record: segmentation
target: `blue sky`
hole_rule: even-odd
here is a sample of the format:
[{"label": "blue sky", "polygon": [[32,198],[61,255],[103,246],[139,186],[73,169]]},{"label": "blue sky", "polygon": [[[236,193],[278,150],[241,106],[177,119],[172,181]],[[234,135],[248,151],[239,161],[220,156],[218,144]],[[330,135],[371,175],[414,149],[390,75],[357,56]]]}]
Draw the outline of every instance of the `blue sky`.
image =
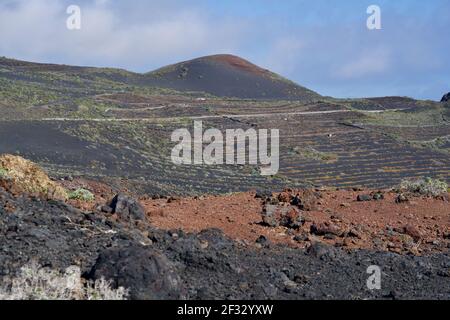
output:
[{"label": "blue sky", "polygon": [[[167,64],[215,53],[232,53],[243,57],[261,66],[279,73],[324,95],[340,97],[355,97],[397,95],[436,100],[450,90],[450,42],[448,38],[450,27],[450,1],[446,0],[384,0],[309,0],[245,0],[159,0],[0,0],[0,55],[26,60],[82,65],[119,67],[140,72],[146,72]],[[80,5],[82,30],[72,31],[66,29],[66,8],[71,4]],[[382,30],[368,30],[366,26],[367,7],[374,4],[381,8]]]}]

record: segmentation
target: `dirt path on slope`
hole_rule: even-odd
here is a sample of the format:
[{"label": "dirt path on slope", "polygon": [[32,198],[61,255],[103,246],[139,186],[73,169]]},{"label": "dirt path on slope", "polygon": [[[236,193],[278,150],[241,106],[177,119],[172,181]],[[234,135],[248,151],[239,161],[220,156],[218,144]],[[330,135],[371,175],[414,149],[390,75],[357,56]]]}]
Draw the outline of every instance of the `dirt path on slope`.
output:
[{"label": "dirt path on slope", "polygon": [[[103,122],[124,122],[135,121],[140,122],[163,121],[178,121],[181,119],[200,120],[204,119],[231,118],[258,118],[279,117],[283,117],[295,115],[306,115],[304,116],[323,114],[346,113],[355,112],[352,110],[329,110],[325,111],[309,111],[289,112],[281,114],[277,113],[244,114],[232,114],[210,115],[196,116],[174,117],[160,118],[162,117],[154,118],[59,118],[61,117],[53,118],[44,118],[40,121],[70,121],[75,122],[80,121]],[[358,111],[365,113],[381,113],[389,111],[400,111],[404,109],[392,109],[390,110],[380,110]]]}]

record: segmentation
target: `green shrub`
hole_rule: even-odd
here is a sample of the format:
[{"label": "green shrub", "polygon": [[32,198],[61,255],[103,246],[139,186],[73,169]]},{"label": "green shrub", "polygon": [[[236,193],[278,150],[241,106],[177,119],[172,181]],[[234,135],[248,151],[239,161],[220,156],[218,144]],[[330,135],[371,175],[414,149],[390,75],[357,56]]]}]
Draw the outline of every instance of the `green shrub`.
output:
[{"label": "green shrub", "polygon": [[299,155],[303,158],[305,159],[321,161],[327,163],[333,163],[337,161],[338,160],[338,156],[334,153],[324,152],[317,150],[310,146],[305,146],[307,147],[297,147],[293,148],[293,152],[294,152]]},{"label": "green shrub", "polygon": [[422,195],[431,196],[438,196],[448,192],[448,186],[445,182],[435,179],[430,178],[426,177],[428,178],[423,178],[415,180],[404,180],[400,185],[401,191],[405,191]]},{"label": "green shrub", "polygon": [[72,200],[91,201],[95,200],[95,196],[89,191],[85,189],[80,188],[70,193],[69,193],[68,197]]},{"label": "green shrub", "polygon": [[1,167],[0,168],[0,179],[7,179],[8,177],[8,171],[5,169]]}]

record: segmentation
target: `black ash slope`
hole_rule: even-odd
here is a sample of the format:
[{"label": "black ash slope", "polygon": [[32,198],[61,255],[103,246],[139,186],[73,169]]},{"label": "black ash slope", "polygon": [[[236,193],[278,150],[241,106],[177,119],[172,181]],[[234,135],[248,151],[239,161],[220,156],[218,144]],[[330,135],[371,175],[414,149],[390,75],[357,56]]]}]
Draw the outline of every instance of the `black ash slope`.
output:
[{"label": "black ash slope", "polygon": [[214,55],[183,62],[162,68],[146,75],[146,83],[160,87],[166,87],[182,91],[194,91],[205,92],[216,96],[255,99],[290,99],[306,101],[314,100],[320,98],[320,95],[310,90],[296,84],[268,70],[259,67],[239,57],[231,55]]}]

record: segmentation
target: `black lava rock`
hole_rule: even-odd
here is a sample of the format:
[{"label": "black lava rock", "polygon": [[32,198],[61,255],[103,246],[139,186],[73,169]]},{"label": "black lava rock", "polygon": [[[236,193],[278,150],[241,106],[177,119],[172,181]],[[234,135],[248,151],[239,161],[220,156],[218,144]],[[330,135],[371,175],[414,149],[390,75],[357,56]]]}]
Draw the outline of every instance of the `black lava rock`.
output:
[{"label": "black lava rock", "polygon": [[118,194],[111,200],[108,206],[112,208],[112,212],[118,214],[122,219],[129,220],[141,220],[145,219],[145,212],[143,208],[138,201],[134,199],[123,194]]},{"label": "black lava rock", "polygon": [[150,247],[146,247],[137,245],[133,245],[129,247],[111,248],[101,252],[89,275],[92,280],[103,278],[111,280],[115,287],[122,287],[130,289],[130,299],[147,300],[180,299],[185,298],[185,290],[175,268],[165,255]]},{"label": "black lava rock", "polygon": [[374,194],[373,195],[373,199],[376,200],[383,200],[384,198],[384,194],[382,192],[378,192]]},{"label": "black lava rock", "polygon": [[371,201],[373,199],[372,196],[365,194],[361,194],[363,195],[358,195],[357,197],[357,201],[363,202],[366,201]]},{"label": "black lava rock", "polygon": [[408,197],[407,196],[403,194],[399,194],[396,198],[396,203],[404,203],[409,201]]},{"label": "black lava rock", "polygon": [[262,245],[262,246],[266,246],[270,244],[270,240],[265,237],[266,236],[261,235],[261,237],[260,235],[256,241],[256,243]]}]

